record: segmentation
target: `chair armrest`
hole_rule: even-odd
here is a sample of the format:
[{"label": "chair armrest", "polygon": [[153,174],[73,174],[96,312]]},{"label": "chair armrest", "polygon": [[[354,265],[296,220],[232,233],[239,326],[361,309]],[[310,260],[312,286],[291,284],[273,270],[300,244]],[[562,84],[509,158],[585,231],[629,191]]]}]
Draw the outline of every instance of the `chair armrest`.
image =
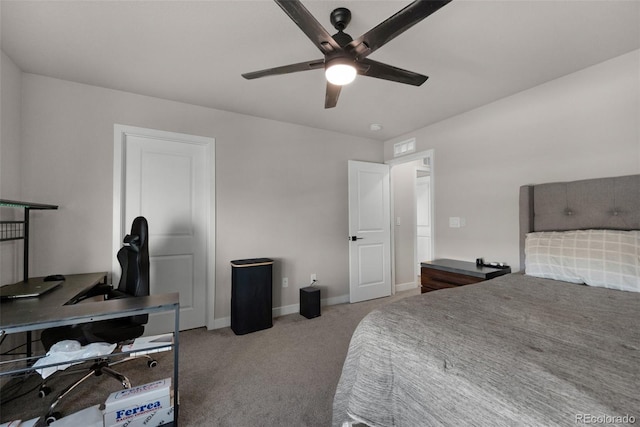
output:
[{"label": "chair armrest", "polygon": [[106,300],[106,295],[113,291],[113,287],[108,284],[98,284],[92,288],[84,294],[79,296],[73,300],[73,304],[77,303],[86,299],[91,298],[97,296],[105,296]]},{"label": "chair armrest", "polygon": [[128,294],[117,289],[112,289],[105,297],[106,300],[118,299],[129,298],[133,297],[132,295]]}]

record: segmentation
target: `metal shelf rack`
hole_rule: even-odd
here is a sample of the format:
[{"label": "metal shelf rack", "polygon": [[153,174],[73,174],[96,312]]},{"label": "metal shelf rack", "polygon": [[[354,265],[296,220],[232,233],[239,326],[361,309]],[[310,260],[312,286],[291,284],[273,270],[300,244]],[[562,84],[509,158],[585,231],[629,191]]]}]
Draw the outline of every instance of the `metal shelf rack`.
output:
[{"label": "metal shelf rack", "polygon": [[20,208],[24,209],[24,213],[23,220],[11,221],[0,221],[0,241],[24,240],[23,251],[23,280],[27,282],[29,275],[28,269],[29,265],[28,259],[29,249],[29,222],[31,210],[54,210],[59,209],[57,205],[46,204],[0,199],[0,207],[7,207]]}]

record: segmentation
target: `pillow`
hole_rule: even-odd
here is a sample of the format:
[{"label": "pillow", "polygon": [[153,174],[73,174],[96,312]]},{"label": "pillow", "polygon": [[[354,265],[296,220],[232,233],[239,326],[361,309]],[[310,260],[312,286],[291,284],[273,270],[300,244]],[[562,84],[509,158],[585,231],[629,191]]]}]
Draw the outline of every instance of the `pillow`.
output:
[{"label": "pillow", "polygon": [[525,241],[525,274],[533,276],[620,290],[640,292],[640,231],[596,230],[577,230],[562,232],[541,232],[527,233]]}]

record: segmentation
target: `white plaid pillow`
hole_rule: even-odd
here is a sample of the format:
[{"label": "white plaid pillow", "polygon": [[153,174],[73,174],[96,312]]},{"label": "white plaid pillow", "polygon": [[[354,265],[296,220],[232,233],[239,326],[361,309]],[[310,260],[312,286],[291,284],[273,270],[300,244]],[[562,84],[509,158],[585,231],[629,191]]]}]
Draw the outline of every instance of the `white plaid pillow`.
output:
[{"label": "white plaid pillow", "polygon": [[542,232],[528,233],[525,242],[525,274],[533,276],[614,289],[640,292],[640,231],[596,230],[578,230],[562,232]]}]

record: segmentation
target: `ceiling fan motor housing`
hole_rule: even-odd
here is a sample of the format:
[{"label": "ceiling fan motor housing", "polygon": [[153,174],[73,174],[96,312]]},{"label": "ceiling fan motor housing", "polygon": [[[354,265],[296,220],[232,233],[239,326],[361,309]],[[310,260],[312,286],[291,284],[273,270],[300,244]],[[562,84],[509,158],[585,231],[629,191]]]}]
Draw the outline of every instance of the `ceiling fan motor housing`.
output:
[{"label": "ceiling fan motor housing", "polygon": [[344,31],[339,31],[339,32],[335,34],[332,36],[335,41],[341,46],[339,47],[344,47],[353,41],[352,37],[348,34],[343,32]]},{"label": "ceiling fan motor housing", "polygon": [[334,28],[339,31],[343,31],[347,27],[350,22],[351,18],[351,13],[349,9],[345,8],[337,8],[331,12],[330,17],[330,21]]}]

